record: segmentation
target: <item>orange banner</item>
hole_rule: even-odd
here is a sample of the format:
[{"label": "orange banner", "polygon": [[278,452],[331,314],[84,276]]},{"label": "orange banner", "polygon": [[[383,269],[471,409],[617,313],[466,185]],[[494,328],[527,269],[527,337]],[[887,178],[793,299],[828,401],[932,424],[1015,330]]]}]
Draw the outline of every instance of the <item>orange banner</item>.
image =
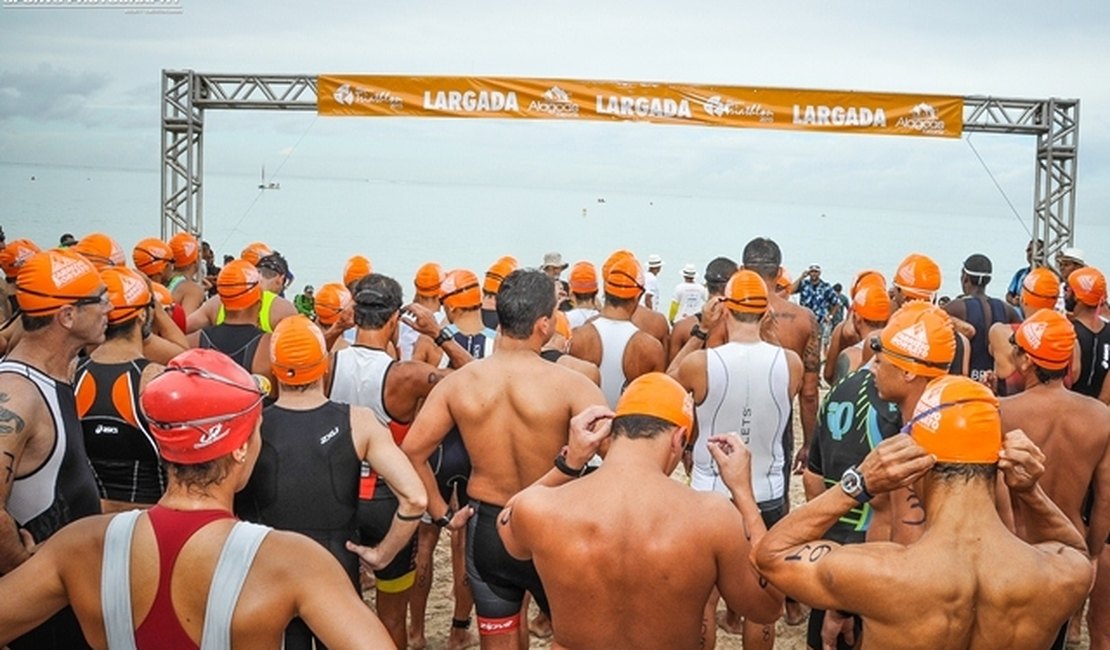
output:
[{"label": "orange banner", "polygon": [[467,77],[413,77],[354,75],[322,75],[317,78],[318,114],[328,116],[476,117],[480,118],[641,121],[673,124],[917,136],[960,137],[962,130],[963,98],[954,96],[873,93],[659,83],[552,79]]}]

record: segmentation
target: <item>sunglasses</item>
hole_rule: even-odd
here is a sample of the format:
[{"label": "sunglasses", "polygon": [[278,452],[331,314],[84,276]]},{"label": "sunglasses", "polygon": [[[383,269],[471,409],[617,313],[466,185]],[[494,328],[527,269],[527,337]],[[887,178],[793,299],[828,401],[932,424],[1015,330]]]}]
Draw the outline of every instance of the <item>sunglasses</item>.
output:
[{"label": "sunglasses", "polygon": [[875,336],[870,339],[869,346],[873,352],[880,353],[905,361],[922,365],[931,368],[943,370],[948,370],[950,363],[931,361],[919,359],[884,347],[879,337]]},{"label": "sunglasses", "polygon": [[73,304],[78,307],[90,305],[109,305],[110,303],[107,293],[107,288],[101,290],[98,294],[91,296],[84,297],[76,299]]}]

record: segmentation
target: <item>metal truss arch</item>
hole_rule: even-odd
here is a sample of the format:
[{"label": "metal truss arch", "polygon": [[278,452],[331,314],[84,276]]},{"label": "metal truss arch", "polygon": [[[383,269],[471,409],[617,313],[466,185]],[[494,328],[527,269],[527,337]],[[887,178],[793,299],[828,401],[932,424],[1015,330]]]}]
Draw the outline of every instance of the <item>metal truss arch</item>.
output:
[{"label": "metal truss arch", "polygon": [[[179,231],[188,231],[200,237],[203,229],[203,138],[205,109],[315,111],[317,107],[317,76],[301,74],[208,74],[187,70],[162,70],[162,145],[161,234],[164,239]],[[963,131],[971,132],[1037,136],[1033,215],[1033,235],[1045,242],[1041,263],[1074,242],[1079,101],[1074,99],[1019,99],[975,95],[964,97]]]}]

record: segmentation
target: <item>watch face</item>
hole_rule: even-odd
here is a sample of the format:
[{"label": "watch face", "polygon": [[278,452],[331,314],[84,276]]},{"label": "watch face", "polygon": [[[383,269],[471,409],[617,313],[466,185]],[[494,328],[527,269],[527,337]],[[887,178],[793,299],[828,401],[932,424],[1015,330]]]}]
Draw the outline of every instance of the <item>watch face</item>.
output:
[{"label": "watch face", "polygon": [[860,492],[861,488],[861,483],[859,475],[856,472],[849,470],[842,476],[842,483],[844,490],[850,494],[854,495]]}]

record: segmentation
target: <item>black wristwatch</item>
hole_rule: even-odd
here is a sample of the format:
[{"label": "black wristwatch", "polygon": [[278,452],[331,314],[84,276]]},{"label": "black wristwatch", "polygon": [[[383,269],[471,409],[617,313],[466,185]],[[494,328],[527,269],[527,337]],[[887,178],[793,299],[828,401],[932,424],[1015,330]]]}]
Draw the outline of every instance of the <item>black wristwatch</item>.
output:
[{"label": "black wristwatch", "polygon": [[441,346],[452,338],[453,335],[449,329],[445,327],[440,330],[439,334],[435,337],[434,342],[437,346]]},{"label": "black wristwatch", "polygon": [[691,331],[691,336],[699,339],[703,342],[706,342],[708,337],[708,332],[701,329],[700,324],[695,323]]},{"label": "black wristwatch", "polygon": [[555,467],[561,472],[566,475],[573,478],[578,478],[586,474],[589,468],[588,464],[584,464],[582,468],[573,468],[568,464],[564,455],[561,453],[555,457],[554,462]]},{"label": "black wristwatch", "polygon": [[843,473],[840,484],[845,493],[857,500],[861,504],[866,503],[871,500],[872,496],[867,490],[863,476],[858,470],[856,466],[851,466]]},{"label": "black wristwatch", "polygon": [[445,514],[433,520],[433,524],[440,528],[446,528],[450,524],[452,519],[455,514],[450,507],[449,507]]}]

